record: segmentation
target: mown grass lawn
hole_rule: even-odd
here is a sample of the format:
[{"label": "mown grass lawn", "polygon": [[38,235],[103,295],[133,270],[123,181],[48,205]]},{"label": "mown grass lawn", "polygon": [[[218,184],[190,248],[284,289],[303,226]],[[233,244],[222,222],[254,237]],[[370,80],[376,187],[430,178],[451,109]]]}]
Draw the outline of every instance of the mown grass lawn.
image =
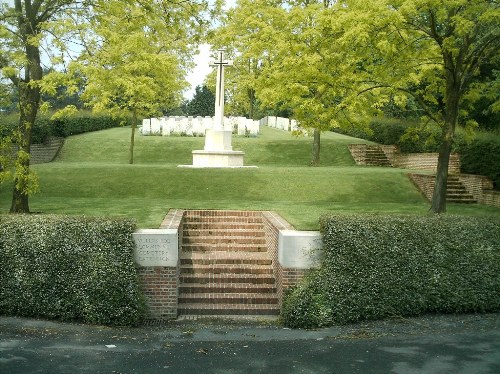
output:
[{"label": "mown grass lawn", "polygon": [[[298,229],[313,230],[318,229],[318,219],[321,214],[331,212],[343,214],[376,213],[426,214],[430,205],[407,178],[407,170],[388,168],[355,166],[346,144],[365,141],[331,133],[322,136],[321,167],[313,168],[308,166],[312,140],[308,138],[297,138],[283,131],[263,127],[261,136],[254,138],[234,137],[233,149],[245,151],[245,165],[255,165],[259,168],[237,169],[200,169],[178,168],[179,164],[192,164],[191,150],[203,149],[204,138],[137,136],[134,165],[128,165],[129,128],[112,129],[68,138],[56,161],[49,164],[32,166],[40,178],[41,192],[31,197],[30,204],[32,212],[117,216],[126,216],[136,219],[140,228],[156,228],[170,208],[182,208],[276,210]],[[498,209],[478,206],[449,205],[449,213],[473,215],[500,214]],[[0,185],[0,211],[7,212],[10,205],[12,185]]]}]

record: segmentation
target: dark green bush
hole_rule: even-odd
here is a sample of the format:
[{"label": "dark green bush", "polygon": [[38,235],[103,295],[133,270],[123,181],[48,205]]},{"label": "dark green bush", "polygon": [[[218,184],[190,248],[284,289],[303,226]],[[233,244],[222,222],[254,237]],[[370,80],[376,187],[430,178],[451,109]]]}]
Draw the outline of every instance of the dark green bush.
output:
[{"label": "dark green bush", "polygon": [[432,313],[500,312],[500,218],[489,218],[441,216],[326,216],[320,220],[324,243],[324,257],[320,268],[309,275],[303,283],[296,287],[285,297],[282,314],[285,324],[294,327],[310,327],[349,323],[357,321],[379,319],[395,316],[414,316]]},{"label": "dark green bush", "polygon": [[[85,113],[61,119],[53,119],[43,116],[38,117],[32,129],[32,144],[40,144],[46,142],[49,137],[63,137],[117,127],[127,123],[126,118],[114,118],[110,116],[102,115],[95,115]],[[18,118],[13,115],[0,117],[0,136],[6,136],[11,135],[18,125]]]},{"label": "dark green bush", "polygon": [[54,130],[53,135],[56,136],[64,137],[111,128],[117,127],[126,122],[124,118],[113,118],[110,116],[92,116],[77,116],[60,119],[52,121]]},{"label": "dark green bush", "polygon": [[2,261],[0,268],[0,314],[30,317],[39,317],[69,321],[81,321],[94,324],[115,325],[135,325],[140,322],[144,315],[145,305],[138,283],[137,275],[133,259],[133,247],[132,234],[136,225],[129,220],[117,219],[35,215],[35,216],[16,215],[14,216],[0,216],[0,257]]},{"label": "dark green bush", "polygon": [[471,143],[462,145],[459,150],[461,163],[461,170],[463,173],[483,175],[492,179],[496,190],[500,190],[500,137],[490,133],[479,134]]}]

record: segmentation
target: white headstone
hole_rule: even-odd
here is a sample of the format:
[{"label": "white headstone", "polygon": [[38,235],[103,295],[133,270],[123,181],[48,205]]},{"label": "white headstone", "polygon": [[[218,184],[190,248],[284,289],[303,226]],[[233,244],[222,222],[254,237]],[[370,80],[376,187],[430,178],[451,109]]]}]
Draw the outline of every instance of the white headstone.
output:
[{"label": "white headstone", "polygon": [[161,119],[159,118],[151,118],[151,135],[160,135],[161,133]]}]

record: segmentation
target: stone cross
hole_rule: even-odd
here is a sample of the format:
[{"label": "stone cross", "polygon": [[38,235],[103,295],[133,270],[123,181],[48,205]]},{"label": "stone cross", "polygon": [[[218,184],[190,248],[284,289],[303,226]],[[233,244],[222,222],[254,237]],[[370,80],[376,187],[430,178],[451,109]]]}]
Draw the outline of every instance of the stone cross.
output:
[{"label": "stone cross", "polygon": [[215,116],[214,129],[218,129],[223,130],[224,126],[224,71],[225,67],[232,66],[233,64],[231,60],[226,60],[224,55],[225,51],[226,50],[222,49],[218,50],[218,59],[209,65],[217,67],[216,95],[215,108]]}]

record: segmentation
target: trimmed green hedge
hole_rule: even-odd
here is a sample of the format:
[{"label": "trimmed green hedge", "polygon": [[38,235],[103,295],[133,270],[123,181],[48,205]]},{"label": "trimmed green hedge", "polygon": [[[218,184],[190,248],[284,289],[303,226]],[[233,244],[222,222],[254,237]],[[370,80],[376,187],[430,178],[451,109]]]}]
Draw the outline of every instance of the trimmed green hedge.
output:
[{"label": "trimmed green hedge", "polygon": [[145,302],[139,286],[136,270],[133,259],[133,244],[132,233],[135,229],[135,224],[131,220],[119,219],[31,215],[0,216],[0,257],[2,261],[0,268],[0,314],[30,317],[39,317],[69,321],[81,321],[92,324],[115,325],[136,325],[142,320],[145,310]]},{"label": "trimmed green hedge", "polygon": [[483,175],[493,179],[495,190],[500,190],[500,136],[496,136],[491,133],[480,133],[471,143],[463,145],[459,150],[461,162],[461,170],[463,173]]},{"label": "trimmed green hedge", "polygon": [[443,216],[323,216],[320,221],[324,244],[324,257],[320,268],[314,271],[301,283],[285,295],[282,311],[283,322],[288,326],[308,328],[398,316],[414,316],[432,313],[500,312],[500,218],[488,218]]},{"label": "trimmed green hedge", "polygon": [[[40,144],[46,142],[49,137],[64,137],[111,128],[118,127],[128,122],[125,118],[115,118],[105,115],[95,115],[83,113],[77,115],[65,118],[53,120],[43,116],[38,117],[33,127],[32,134],[32,144]],[[0,117],[0,136],[5,136],[10,135],[15,128],[17,128],[18,124],[16,116],[11,115]]]}]

